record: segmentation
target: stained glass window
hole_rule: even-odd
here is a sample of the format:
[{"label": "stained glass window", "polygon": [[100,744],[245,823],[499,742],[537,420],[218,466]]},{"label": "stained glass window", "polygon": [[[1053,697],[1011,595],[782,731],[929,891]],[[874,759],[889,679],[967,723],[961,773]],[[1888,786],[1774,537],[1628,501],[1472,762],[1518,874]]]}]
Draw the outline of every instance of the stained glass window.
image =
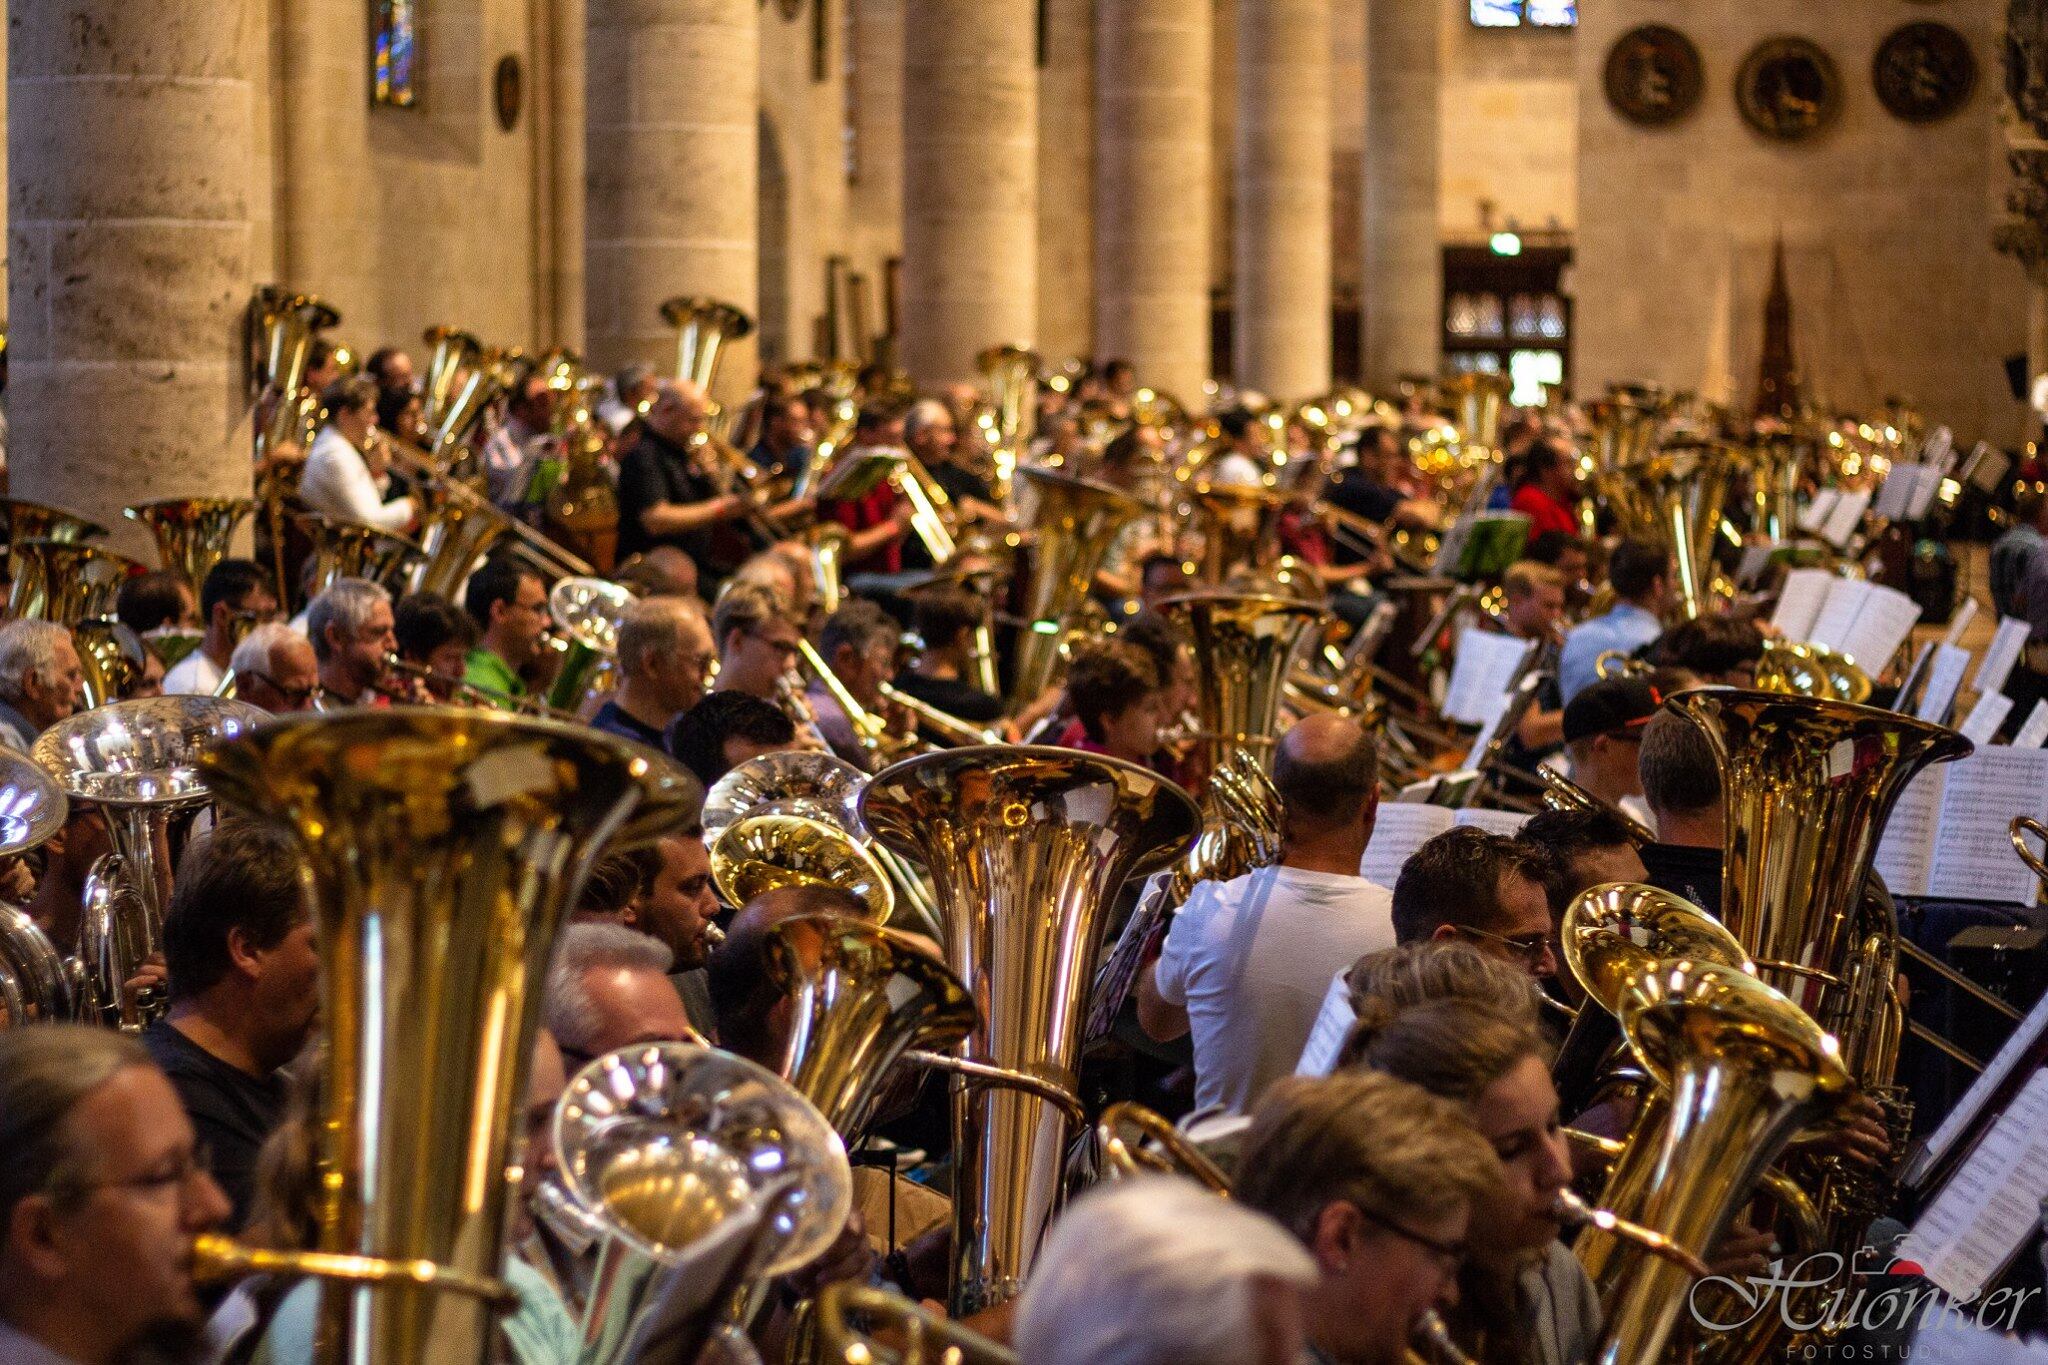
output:
[{"label": "stained glass window", "polygon": [[410,108],[416,101],[415,77],[417,53],[417,0],[375,0],[373,99],[375,103]]},{"label": "stained glass window", "polygon": [[1483,27],[1506,28],[1529,26],[1534,27],[1571,27],[1576,25],[1577,0],[1470,0],[1471,23]]}]

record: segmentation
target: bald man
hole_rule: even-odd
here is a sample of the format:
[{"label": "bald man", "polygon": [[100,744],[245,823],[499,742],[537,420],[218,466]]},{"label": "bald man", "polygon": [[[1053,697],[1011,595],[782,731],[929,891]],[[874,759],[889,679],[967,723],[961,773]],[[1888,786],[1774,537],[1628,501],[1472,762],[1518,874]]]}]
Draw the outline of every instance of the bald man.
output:
[{"label": "bald man", "polygon": [[1350,719],[1334,715],[1304,718],[1278,743],[1273,780],[1283,800],[1283,854],[1279,863],[1227,882],[1201,882],[1175,918],[1156,962],[1140,974],[1139,1021],[1150,1037],[1165,1042],[1193,1032],[1197,1105],[1244,1113],[1271,1081],[1293,1073],[1333,975],[1370,953],[1395,946],[1391,892],[1358,875],[1378,802],[1376,745],[1370,733]]},{"label": "bald man", "polygon": [[[618,484],[620,554],[643,553],[657,546],[672,545],[688,553],[701,572],[717,578],[738,562],[715,563],[713,529],[740,516],[744,508],[739,496],[724,493],[707,472],[697,447],[707,432],[710,404],[703,390],[685,380],[662,385],[643,422],[640,438],[621,458]],[[735,552],[720,546],[718,552],[729,557]]]}]

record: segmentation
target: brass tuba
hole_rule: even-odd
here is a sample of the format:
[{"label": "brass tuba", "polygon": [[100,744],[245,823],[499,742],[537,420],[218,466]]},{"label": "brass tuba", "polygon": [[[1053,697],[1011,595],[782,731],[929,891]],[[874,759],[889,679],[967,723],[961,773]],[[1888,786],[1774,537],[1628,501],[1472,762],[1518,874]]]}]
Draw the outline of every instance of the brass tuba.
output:
[{"label": "brass tuba", "polygon": [[1721,524],[1723,501],[1737,455],[1733,448],[1719,442],[1691,440],[1669,442],[1658,452],[1617,470],[1616,481],[1631,484],[1638,500],[1631,514],[1626,504],[1621,508],[1625,533],[1653,539],[1667,548],[1672,557],[1680,608],[1686,619],[1695,619],[1708,612],[1712,590],[1712,550]]},{"label": "brass tuba", "polygon": [[340,314],[317,297],[296,293],[278,286],[262,286],[256,291],[249,306],[248,317],[252,347],[257,353],[252,369],[260,394],[272,402],[267,419],[257,431],[255,454],[258,462],[284,444],[308,445],[319,410],[317,396],[309,402],[300,395],[313,341],[318,332],[340,324]]},{"label": "brass tuba", "polygon": [[[860,798],[861,819],[877,840],[926,866],[933,880],[949,966],[973,993],[983,1021],[966,1043],[969,1058],[1071,1093],[1076,1083],[1081,1018],[1109,904],[1128,876],[1154,871],[1181,853],[1200,826],[1199,811],[1185,792],[1151,771],[1116,760],[1048,747],[963,748],[906,760],[871,778]],[[1059,1198],[1064,1107],[1038,1093],[955,1084],[954,1105],[956,1167],[952,1291],[955,1312],[973,1312],[1015,1296]]]},{"label": "brass tuba", "polygon": [[1137,501],[1110,486],[1036,465],[1020,465],[1016,471],[1036,493],[1036,506],[1027,529],[1034,534],[1030,577],[1025,585],[1022,608],[1026,623],[1018,637],[1009,697],[1014,711],[1033,700],[1051,683],[1068,618],[1082,606],[1092,587],[1096,571],[1122,529],[1145,510]]},{"label": "brass tuba", "polygon": [[141,677],[146,665],[146,645],[134,631],[117,620],[97,617],[79,621],[71,629],[75,649],[80,659],[85,710],[99,707],[122,698]]},{"label": "brass tuba", "polygon": [[1017,465],[1033,439],[1037,410],[1037,388],[1041,359],[1038,353],[1026,347],[1008,344],[988,347],[976,355],[976,368],[986,381],[990,397],[989,410],[976,419],[985,431],[992,467],[991,487],[999,502],[1007,500]]},{"label": "brass tuba", "polygon": [[366,579],[395,592],[402,591],[402,584],[425,554],[420,544],[406,536],[361,523],[306,513],[298,519],[313,543],[313,566],[308,597],[316,596],[342,577]]},{"label": "brass tuba", "polygon": [[1860,704],[1866,703],[1874,689],[1869,673],[1847,655],[1818,644],[1768,640],[1755,670],[1754,687],[1758,690]]},{"label": "brass tuba", "polygon": [[1507,376],[1478,372],[1467,372],[1446,376],[1437,382],[1440,395],[1455,407],[1460,444],[1468,449],[1492,452],[1500,449],[1501,417],[1514,387]]},{"label": "brass tuba", "polygon": [[876,924],[888,920],[896,905],[888,873],[872,856],[862,842],[842,827],[796,814],[764,813],[745,816],[723,830],[711,846],[709,857],[714,882],[723,901],[737,908],[769,890],[795,885],[835,886],[862,900]]},{"label": "brass tuba", "polygon": [[1203,666],[1198,671],[1197,705],[1202,741],[1210,752],[1212,769],[1234,748],[1244,748],[1268,768],[1287,671],[1302,635],[1325,616],[1321,609],[1296,600],[1259,595],[1206,591],[1165,598],[1158,609],[1188,635]]},{"label": "brass tuba", "polygon": [[548,609],[554,626],[568,645],[546,699],[551,707],[574,714],[580,712],[584,704],[610,689],[616,661],[619,618],[632,596],[623,586],[595,577],[566,577],[557,582],[549,592]]},{"label": "brass tuba", "polygon": [[427,431],[437,430],[459,391],[462,381],[489,352],[474,334],[449,325],[436,325],[425,330],[422,339],[431,350],[421,389],[422,421]]},{"label": "brass tuba", "polygon": [[255,502],[248,498],[198,497],[153,501],[124,508],[125,517],[151,530],[164,567],[183,577],[197,600],[208,572],[228,553],[232,539],[239,525],[254,510]]},{"label": "brass tuba", "polygon": [[[318,1159],[321,1175],[320,1252],[385,1263],[423,1262],[479,1287],[497,1284],[510,1188],[504,1176],[538,1011],[538,986],[558,929],[585,874],[605,846],[640,841],[690,814],[692,782],[638,746],[574,726],[474,711],[421,707],[401,711],[355,710],[274,722],[206,753],[200,771],[226,808],[280,826],[304,848],[315,911],[326,1038]],[[322,1360],[372,1365],[490,1360],[497,1331],[488,1297],[402,1280],[327,1289],[320,1306]]]},{"label": "brass tuba", "polygon": [[[22,909],[0,901],[0,1028],[32,1023],[68,1021],[79,1016],[80,1006],[76,959],[67,961],[35,921]],[[68,800],[49,773],[23,755],[0,750],[0,857],[15,856],[40,846],[62,828],[68,816]]]},{"label": "brass tuba", "polygon": [[8,548],[9,616],[27,616],[24,605],[43,601],[40,560],[18,552],[27,541],[36,540],[74,543],[106,537],[108,529],[75,513],[26,500],[0,498],[0,512],[4,512]]},{"label": "brass tuba", "polygon": [[693,383],[710,399],[717,374],[721,350],[726,342],[742,339],[755,330],[752,318],[736,305],[700,296],[682,296],[665,300],[659,310],[664,321],[677,330],[676,378]]},{"label": "brass tuba", "polygon": [[128,557],[89,543],[30,538],[12,544],[10,560],[16,574],[10,586],[8,615],[22,619],[45,619],[69,626],[85,620],[112,616],[119,587],[129,576],[143,571],[145,566]]}]

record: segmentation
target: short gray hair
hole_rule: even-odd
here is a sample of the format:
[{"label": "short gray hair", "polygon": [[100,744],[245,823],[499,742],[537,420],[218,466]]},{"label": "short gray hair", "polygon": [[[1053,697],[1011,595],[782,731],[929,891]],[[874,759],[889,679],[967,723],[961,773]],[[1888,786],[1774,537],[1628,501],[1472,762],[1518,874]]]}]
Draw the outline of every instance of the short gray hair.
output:
[{"label": "short gray hair", "polygon": [[1014,1333],[1018,1354],[1033,1365],[1232,1365],[1258,1357],[1253,1299],[1253,1281],[1267,1279],[1305,1289],[1318,1282],[1317,1266],[1302,1245],[1278,1222],[1175,1176],[1147,1176],[1100,1187],[1079,1199],[1054,1225],[1024,1291]]},{"label": "short gray hair", "polygon": [[675,597],[633,598],[620,613],[616,639],[616,655],[622,675],[631,676],[641,674],[646,657],[672,654],[681,651],[685,628],[692,621],[702,624],[708,637],[709,627],[700,608],[688,600]]},{"label": "short gray hair", "polygon": [[0,627],[0,698],[11,704],[21,700],[27,680],[32,676],[45,686],[55,685],[58,677],[57,647],[60,642],[70,642],[71,636],[66,626],[45,620],[17,620]]},{"label": "short gray hair", "polygon": [[558,939],[543,996],[543,1025],[566,1051],[583,1052],[603,1028],[598,1009],[584,983],[585,974],[594,970],[642,969],[666,975],[673,965],[673,954],[667,946],[648,935],[622,925],[607,923],[583,923],[569,925]]},{"label": "short gray hair", "polygon": [[0,1165],[0,1229],[6,1226],[20,1200],[41,1193],[62,1193],[93,1177],[82,1168],[87,1158],[70,1139],[67,1122],[73,1110],[99,1087],[127,1068],[154,1066],[148,1054],[134,1037],[113,1030],[69,1024],[52,1024],[0,1029],[0,1149],[9,1155]]},{"label": "short gray hair", "polygon": [[936,399],[920,399],[910,407],[903,420],[905,440],[913,439],[927,426],[941,419],[951,422],[952,415],[943,403]]},{"label": "short gray hair", "polygon": [[253,673],[268,673],[272,670],[274,654],[277,648],[294,640],[308,639],[297,630],[284,622],[265,622],[257,626],[237,645],[232,654],[229,667],[237,676],[247,676]]},{"label": "short gray hair", "polygon": [[307,633],[318,659],[323,662],[330,656],[326,638],[329,628],[337,626],[349,635],[361,629],[369,619],[372,608],[379,603],[390,604],[390,593],[377,583],[361,578],[344,577],[337,579],[311,601],[307,609]]}]

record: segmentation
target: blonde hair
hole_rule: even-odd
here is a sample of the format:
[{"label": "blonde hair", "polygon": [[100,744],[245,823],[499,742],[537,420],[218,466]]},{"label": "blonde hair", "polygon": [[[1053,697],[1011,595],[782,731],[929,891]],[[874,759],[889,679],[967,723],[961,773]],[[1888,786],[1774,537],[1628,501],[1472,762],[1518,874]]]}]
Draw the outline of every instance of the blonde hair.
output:
[{"label": "blonde hair", "polygon": [[1563,575],[1553,567],[1534,560],[1519,560],[1510,565],[1504,573],[1502,580],[1503,589],[1509,597],[1518,599],[1525,598],[1541,588],[1555,588],[1561,591],[1565,585]]},{"label": "blonde hair", "polygon": [[1361,1003],[1358,1020],[1338,1057],[1339,1070],[1359,1068],[1386,1073],[1446,1099],[1468,1104],[1527,1057],[1547,1060],[1547,1047],[1532,1016],[1522,1016],[1481,1001],[1454,997],[1432,1000],[1404,1009],[1383,997],[1369,996]]},{"label": "blonde hair", "polygon": [[1324,1078],[1288,1077],[1271,1087],[1255,1110],[1241,1156],[1234,1198],[1273,1217],[1306,1243],[1323,1209],[1333,1202],[1348,1202],[1371,1216],[1402,1224],[1443,1219],[1496,1195],[1504,1178],[1498,1158],[1458,1104],[1394,1076],[1366,1070]]},{"label": "blonde hair", "polygon": [[1377,997],[1398,1011],[1439,999],[1456,998],[1480,1002],[1536,1027],[1540,1019],[1537,984],[1525,971],[1489,955],[1467,942],[1455,939],[1428,939],[1366,955],[1345,976],[1354,1013],[1364,1013],[1367,1000]]}]

